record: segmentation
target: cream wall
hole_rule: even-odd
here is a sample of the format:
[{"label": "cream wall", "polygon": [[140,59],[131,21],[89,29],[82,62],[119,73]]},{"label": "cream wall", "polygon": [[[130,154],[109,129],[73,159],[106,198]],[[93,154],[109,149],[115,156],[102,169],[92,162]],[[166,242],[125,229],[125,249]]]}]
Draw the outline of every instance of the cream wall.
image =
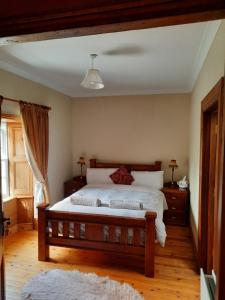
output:
[{"label": "cream wall", "polygon": [[[60,200],[63,193],[63,182],[72,176],[72,166],[74,174],[78,174],[79,170],[76,162],[79,156],[83,155],[88,159],[94,157],[104,160],[110,160],[126,162],[152,162],[156,160],[162,160],[165,171],[165,180],[170,180],[170,172],[167,165],[170,159],[174,158],[178,160],[179,168],[176,173],[176,179],[188,173],[188,165],[189,172],[191,195],[192,226],[196,228],[198,221],[198,188],[200,145],[200,102],[224,73],[225,51],[225,20],[219,29],[194,88],[189,101],[189,95],[163,95],[108,97],[72,99],[72,103],[69,97],[33,82],[4,71],[0,71],[0,94],[6,96],[47,105],[52,107],[50,114],[50,140],[49,173],[50,186],[53,202]],[[3,111],[9,113],[19,113],[17,105],[4,102]],[[188,129],[190,125],[190,129],[189,144],[188,139]],[[189,103],[190,105],[190,120],[189,117]],[[71,128],[71,116],[72,118],[72,131]]]},{"label": "cream wall", "polygon": [[176,172],[176,179],[188,174],[188,137],[189,115],[189,95],[185,95],[167,95],[133,96],[107,97],[74,99],[73,104],[72,122],[73,136],[73,165],[75,174],[79,174],[79,170],[76,163],[79,156],[84,155],[87,161],[90,158],[97,158],[102,160],[128,162],[150,163],[156,160],[162,160],[165,171],[165,180],[170,180],[170,171],[168,168],[168,162],[172,159],[176,159],[180,167]]},{"label": "cream wall", "polygon": [[[52,109],[49,113],[49,161],[48,172],[51,196],[52,196],[52,203],[62,199],[63,193],[63,185],[64,181],[70,178],[72,174],[72,165],[71,163],[72,159],[71,138],[72,134],[71,127],[71,114],[72,104],[70,98],[60,93],[36,83],[4,71],[0,70],[0,94],[4,96],[19,99],[30,102],[33,102],[50,106]],[[18,104],[14,104],[4,101],[2,108],[3,112],[8,113],[19,114]]]},{"label": "cream wall", "polygon": [[193,90],[191,96],[190,119],[190,147],[189,151],[190,159],[189,169],[190,179],[191,203],[191,210],[192,214],[191,223],[193,229],[196,234],[196,241],[197,239],[197,233],[196,229],[198,225],[198,216],[199,194],[199,172],[200,150],[200,108],[201,102],[208,93],[221,77],[224,76],[225,58],[225,21],[223,21],[219,29],[203,66]]}]

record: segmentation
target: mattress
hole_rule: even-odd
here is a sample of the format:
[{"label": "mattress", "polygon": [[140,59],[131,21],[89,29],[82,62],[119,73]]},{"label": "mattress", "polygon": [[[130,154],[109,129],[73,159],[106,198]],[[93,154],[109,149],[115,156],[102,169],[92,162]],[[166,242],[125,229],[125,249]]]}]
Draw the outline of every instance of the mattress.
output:
[{"label": "mattress", "polygon": [[[156,237],[161,246],[164,246],[166,238],[166,233],[165,226],[163,222],[163,212],[167,207],[165,196],[161,191],[149,187],[145,187],[128,185],[102,184],[89,184],[74,194],[84,197],[95,197],[101,200],[102,205],[99,207],[76,205],[72,204],[70,197],[66,198],[52,206],[50,210],[58,211],[73,212],[96,214],[104,215],[139,218],[145,218],[146,211],[156,212],[157,216],[155,221],[156,227]],[[143,210],[139,210],[119,209],[109,208],[109,200],[116,200],[137,201],[143,203]],[[128,243],[132,243],[133,231],[131,228],[128,232]],[[104,237],[106,241],[108,237],[108,226],[104,226]],[[116,239],[120,239],[120,229],[119,226],[116,230]],[[81,239],[84,235],[85,229],[85,223],[81,227]],[[70,232],[73,233],[73,222],[70,225]],[[141,235],[144,243],[144,231]]]}]

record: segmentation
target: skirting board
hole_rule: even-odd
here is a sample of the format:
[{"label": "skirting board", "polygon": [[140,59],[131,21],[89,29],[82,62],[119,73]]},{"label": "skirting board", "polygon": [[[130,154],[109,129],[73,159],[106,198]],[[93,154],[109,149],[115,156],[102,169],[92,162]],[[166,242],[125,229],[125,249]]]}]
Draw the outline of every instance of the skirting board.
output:
[{"label": "skirting board", "polygon": [[38,219],[36,218],[34,218],[34,230],[37,230],[38,228]]},{"label": "skirting board", "polygon": [[33,230],[33,224],[31,223],[19,223],[18,225],[17,223],[19,233],[21,231],[28,231]]},{"label": "skirting board", "polygon": [[13,225],[8,227],[7,235],[11,235],[17,232],[18,232],[18,224]]},{"label": "skirting board", "polygon": [[19,223],[21,224],[16,224],[8,227],[8,230],[7,235],[11,235],[17,233],[15,232],[28,231],[33,230],[33,224],[31,223]]}]

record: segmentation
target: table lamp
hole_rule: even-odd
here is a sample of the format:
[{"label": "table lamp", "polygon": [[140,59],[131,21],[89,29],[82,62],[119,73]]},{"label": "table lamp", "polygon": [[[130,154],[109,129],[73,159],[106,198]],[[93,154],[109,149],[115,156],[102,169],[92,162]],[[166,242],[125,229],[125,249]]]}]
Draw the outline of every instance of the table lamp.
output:
[{"label": "table lamp", "polygon": [[174,172],[175,168],[178,168],[178,166],[176,162],[176,160],[171,160],[169,164],[169,168],[173,169],[172,170],[172,176],[171,185],[174,186],[175,186],[174,179]]},{"label": "table lamp", "polygon": [[80,177],[82,180],[83,176],[82,172],[83,170],[83,166],[85,165],[85,161],[84,157],[80,157],[77,163],[79,166],[80,164],[81,172]]}]

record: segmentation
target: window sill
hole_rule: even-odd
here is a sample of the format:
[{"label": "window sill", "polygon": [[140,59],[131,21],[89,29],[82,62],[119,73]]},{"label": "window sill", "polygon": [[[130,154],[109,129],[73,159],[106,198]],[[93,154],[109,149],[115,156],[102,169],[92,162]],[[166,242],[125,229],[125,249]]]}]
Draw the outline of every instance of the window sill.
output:
[{"label": "window sill", "polygon": [[33,198],[33,195],[26,195],[22,196],[24,195],[14,196],[13,195],[5,198],[3,198],[2,202],[4,203],[10,201],[14,199],[22,199]]},{"label": "window sill", "polygon": [[10,197],[3,198],[2,202],[3,200],[3,203],[10,201],[14,199],[16,199],[16,197],[14,196],[8,196]]}]

